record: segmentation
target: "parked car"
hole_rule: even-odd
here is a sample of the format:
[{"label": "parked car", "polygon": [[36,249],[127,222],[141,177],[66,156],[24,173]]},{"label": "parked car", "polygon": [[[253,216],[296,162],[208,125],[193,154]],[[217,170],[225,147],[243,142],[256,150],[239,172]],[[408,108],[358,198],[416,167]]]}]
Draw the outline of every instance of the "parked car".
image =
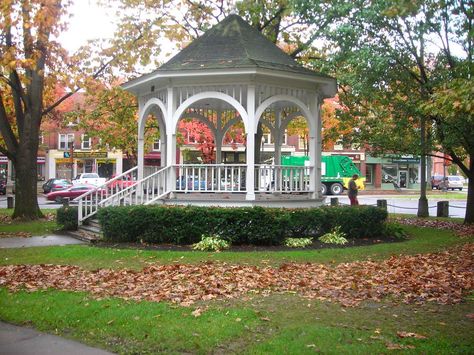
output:
[{"label": "parked car", "polygon": [[50,192],[65,189],[72,186],[72,183],[68,181],[70,180],[64,179],[52,178],[48,180],[47,181],[47,182],[42,185],[43,191],[46,194]]},{"label": "parked car", "polygon": [[6,195],[6,181],[2,180],[0,180],[0,194],[2,195]]},{"label": "parked car", "polygon": [[431,177],[431,181],[432,189],[436,188],[437,189],[439,190],[444,189],[449,189],[453,190],[457,189],[462,192],[464,179],[460,176],[454,175],[444,177],[442,176],[433,176]]},{"label": "parked car", "polygon": [[72,180],[72,184],[75,185],[87,184],[91,185],[100,186],[104,185],[106,181],[106,178],[102,178],[96,173],[83,173],[78,175]]},{"label": "parked car", "polygon": [[198,176],[193,177],[188,175],[187,180],[185,176],[181,176],[180,178],[176,180],[176,190],[180,191],[189,190],[194,191],[198,191],[200,190],[205,191],[206,189],[206,181],[204,180],[199,180]]},{"label": "parked car", "polygon": [[[97,186],[88,184],[77,184],[65,189],[51,192],[46,195],[46,198],[51,201],[56,201],[54,202],[62,203],[66,199],[72,200],[77,197],[78,197],[87,192],[93,190],[97,190]],[[106,189],[100,189],[99,192],[102,197],[106,196]]]},{"label": "parked car", "polygon": [[[109,189],[114,190],[121,190],[127,188],[136,184],[137,183],[133,178],[132,176],[128,175],[127,176],[123,176],[122,178],[115,180],[111,183],[108,186]],[[114,175],[113,174],[112,179],[116,176]]]}]

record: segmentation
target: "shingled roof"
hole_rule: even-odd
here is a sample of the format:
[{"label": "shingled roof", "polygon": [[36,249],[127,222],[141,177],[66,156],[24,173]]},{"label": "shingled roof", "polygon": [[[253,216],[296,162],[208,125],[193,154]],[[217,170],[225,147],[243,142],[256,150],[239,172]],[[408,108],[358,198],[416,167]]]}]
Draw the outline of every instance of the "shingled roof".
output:
[{"label": "shingled roof", "polygon": [[309,75],[321,75],[303,67],[260,33],[257,29],[253,28],[238,15],[230,15],[206,32],[163,65],[156,72],[160,72],[190,70],[244,68],[259,68],[288,71]]}]

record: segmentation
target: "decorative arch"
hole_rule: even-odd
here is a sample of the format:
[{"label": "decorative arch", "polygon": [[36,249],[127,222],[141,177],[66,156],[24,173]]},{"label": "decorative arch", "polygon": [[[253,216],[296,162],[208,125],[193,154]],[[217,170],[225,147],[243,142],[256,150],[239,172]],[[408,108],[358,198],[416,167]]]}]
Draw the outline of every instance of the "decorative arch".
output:
[{"label": "decorative arch", "polygon": [[275,95],[263,101],[257,109],[255,113],[256,120],[254,129],[257,130],[258,124],[263,113],[270,105],[276,102],[281,101],[287,101],[292,103],[299,107],[303,115],[306,119],[308,123],[309,128],[311,129],[315,123],[310,119],[312,116],[310,111],[308,107],[300,100],[291,96],[287,95]]},{"label": "decorative arch", "polygon": [[[139,119],[138,126],[138,139],[144,139],[144,134],[147,116],[151,113],[154,108],[157,107],[161,110],[162,116],[157,115],[157,119],[160,127],[160,134],[162,132],[166,132],[166,124],[167,120],[165,114],[166,116],[166,108],[164,104],[160,99],[156,98],[151,98],[153,99],[148,100],[143,109]],[[161,131],[162,126],[164,129]]]},{"label": "decorative arch", "polygon": [[239,113],[244,123],[245,130],[248,131],[249,122],[248,121],[248,115],[246,111],[242,105],[238,101],[232,97],[226,94],[220,92],[212,91],[206,91],[192,96],[183,102],[177,109],[172,118],[171,124],[169,125],[169,129],[171,134],[175,133],[177,128],[177,124],[181,116],[188,107],[194,103],[201,100],[206,99],[219,99],[226,102],[235,108]]}]

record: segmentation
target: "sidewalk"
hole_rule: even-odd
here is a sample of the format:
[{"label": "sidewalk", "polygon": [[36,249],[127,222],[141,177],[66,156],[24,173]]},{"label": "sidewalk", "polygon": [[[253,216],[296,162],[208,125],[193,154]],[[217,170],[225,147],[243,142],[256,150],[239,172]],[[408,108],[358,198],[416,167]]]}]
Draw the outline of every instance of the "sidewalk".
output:
[{"label": "sidewalk", "polygon": [[48,246],[59,245],[82,244],[87,244],[86,242],[82,241],[70,236],[64,235],[50,235],[48,236],[44,236],[22,237],[0,238],[0,248],[18,248],[29,247]]},{"label": "sidewalk", "polygon": [[0,321],[0,354],[17,355],[100,355],[114,354],[103,350],[93,348],[78,342],[52,335],[42,333],[27,327],[20,327],[6,323]]}]

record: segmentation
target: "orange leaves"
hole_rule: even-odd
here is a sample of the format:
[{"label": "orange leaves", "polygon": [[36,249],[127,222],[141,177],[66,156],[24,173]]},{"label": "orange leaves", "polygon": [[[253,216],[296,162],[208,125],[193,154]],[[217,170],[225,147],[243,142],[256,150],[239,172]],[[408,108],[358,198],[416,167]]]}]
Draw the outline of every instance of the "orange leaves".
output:
[{"label": "orange leaves", "polygon": [[[376,262],[369,261],[340,264],[335,267],[309,263],[304,264],[286,263],[277,268],[266,266],[236,265],[208,262],[195,265],[174,264],[170,265],[152,265],[140,271],[103,269],[92,272],[73,266],[47,265],[13,265],[0,267],[0,286],[5,286],[12,290],[27,289],[32,291],[52,287],[62,290],[77,291],[87,291],[98,297],[120,297],[133,300],[166,301],[190,306],[199,301],[208,301],[213,299],[240,298],[249,294],[267,294],[271,292],[294,292],[306,298],[338,302],[344,306],[355,306],[366,300],[378,301],[386,297],[409,303],[436,302],[442,304],[451,304],[461,302],[463,296],[474,288],[474,262],[472,256],[474,249],[474,244],[467,244],[461,247],[440,253],[410,256],[394,256],[387,260]],[[399,337],[410,337],[421,338],[417,333],[399,332]],[[198,308],[192,314],[196,317],[201,315],[203,311]]]}]

